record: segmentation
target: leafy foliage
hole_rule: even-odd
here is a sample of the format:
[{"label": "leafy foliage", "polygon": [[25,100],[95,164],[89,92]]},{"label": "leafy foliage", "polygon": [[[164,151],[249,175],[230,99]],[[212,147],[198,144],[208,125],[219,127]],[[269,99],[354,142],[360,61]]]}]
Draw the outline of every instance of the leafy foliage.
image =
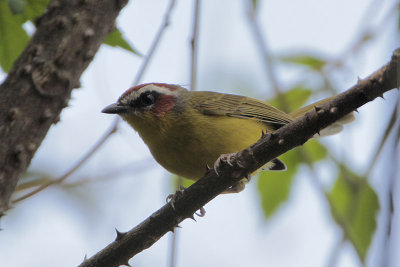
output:
[{"label": "leafy foliage", "polygon": [[41,15],[42,15],[45,10],[47,6],[50,2],[50,0],[26,0],[26,7],[23,14],[24,14],[26,21],[33,21]]},{"label": "leafy foliage", "polygon": [[105,44],[114,47],[119,47],[126,50],[131,52],[137,55],[142,56],[138,51],[133,48],[132,47],[123,37],[122,33],[117,29],[115,29],[106,36],[103,42]]},{"label": "leafy foliage", "polygon": [[327,61],[324,59],[315,55],[307,54],[295,54],[293,55],[280,57],[279,60],[285,63],[289,63],[293,64],[302,65],[310,68],[316,71],[321,71],[323,67],[327,64]]},{"label": "leafy foliage", "polygon": [[[287,166],[287,170],[283,172],[261,172],[258,182],[258,190],[260,195],[262,208],[266,219],[270,218],[277,210],[288,198],[293,180],[301,164],[323,160],[327,155],[327,149],[320,143],[316,140],[312,140],[300,148],[294,149],[284,154],[280,158]],[[282,108],[282,98],[285,104],[291,110],[295,110],[304,105],[311,95],[312,91],[305,87],[299,85],[294,87],[280,96],[268,102],[275,107]]]},{"label": "leafy foliage", "polygon": [[280,157],[280,158],[288,167],[287,171],[279,172],[275,172],[263,171],[260,173],[257,186],[261,200],[261,204],[264,215],[266,219],[269,219],[285,201],[287,201],[295,174],[297,173],[299,165],[297,158],[297,154],[295,150],[291,150]]},{"label": "leafy foliage", "polygon": [[297,85],[288,91],[282,94],[280,98],[276,98],[269,101],[268,102],[268,103],[277,108],[281,109],[285,108],[283,106],[282,99],[284,99],[284,103],[289,106],[287,107],[291,111],[293,111],[303,106],[312,94],[312,90],[308,88],[301,85]]},{"label": "leafy foliage", "polygon": [[[316,140],[311,140],[302,147],[291,150],[281,156],[280,158],[287,166],[287,170],[282,172],[277,172],[265,171],[260,173],[257,187],[260,195],[262,208],[266,219],[270,218],[284,202],[288,200],[290,194],[290,190],[293,183],[294,178],[298,171],[301,164],[308,162],[308,160],[315,162],[325,159],[327,156],[327,149],[321,143]],[[307,158],[303,157],[306,153]]]},{"label": "leafy foliage", "polygon": [[6,72],[10,70],[14,62],[23,50],[29,40],[28,35],[22,27],[24,20],[23,16],[19,14],[17,15],[13,15],[6,1],[0,1],[0,63],[1,68]]},{"label": "leafy foliage", "polygon": [[8,0],[8,4],[10,9],[13,14],[19,14],[23,13],[26,5],[26,1],[22,0]]},{"label": "leafy foliage", "polygon": [[[29,37],[22,25],[28,21],[33,21],[41,15],[42,15],[50,1],[51,0],[0,0],[0,7],[0,66],[5,72],[9,72],[14,62],[19,56],[29,41]],[[135,54],[140,55],[124,38],[121,32],[117,29],[113,31],[105,38],[104,43],[105,44],[115,47],[119,47]]]},{"label": "leafy foliage", "polygon": [[[377,196],[372,187],[363,179],[352,172],[344,166],[340,166],[340,173],[331,192],[327,194],[333,217],[343,230],[345,234],[345,238],[351,242],[355,248],[360,259],[364,261],[376,227],[376,215],[379,208],[379,204]],[[320,143],[316,140],[311,140],[303,146],[290,151],[280,157],[287,165],[288,170],[284,172],[261,172],[258,182],[258,189],[261,199],[261,205],[266,219],[269,219],[284,202],[288,200],[292,183],[300,165],[305,163],[309,165],[326,158],[328,153],[327,149]],[[283,96],[285,104],[289,106],[290,110],[295,110],[304,105],[311,94],[311,90],[298,86],[286,92]],[[313,65],[315,61],[303,58],[297,63]],[[281,107],[282,105],[278,98],[269,102],[274,106]]]},{"label": "leafy foliage", "polygon": [[377,195],[371,186],[367,182],[366,180],[352,172],[346,167],[342,165],[340,168],[340,173],[331,191],[329,192],[328,197],[330,204],[332,216],[345,233],[345,238],[351,242],[356,250],[359,257],[364,262],[376,227],[376,216],[379,209],[379,204]]}]

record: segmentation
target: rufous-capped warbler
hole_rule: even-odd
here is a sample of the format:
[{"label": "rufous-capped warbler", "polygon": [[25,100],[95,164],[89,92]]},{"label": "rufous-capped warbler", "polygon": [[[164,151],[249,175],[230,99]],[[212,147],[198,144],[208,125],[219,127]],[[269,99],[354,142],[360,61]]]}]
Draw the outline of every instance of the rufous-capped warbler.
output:
[{"label": "rufous-capped warbler", "polygon": [[[147,145],[157,162],[170,172],[188,179],[197,180],[205,174],[206,166],[212,166],[221,154],[233,153],[244,149],[257,141],[261,136],[262,131],[266,132],[273,131],[310,111],[315,106],[328,100],[329,98],[300,109],[292,113],[288,114],[259,100],[243,96],[205,91],[189,91],[177,85],[158,83],[149,83],[132,87],[121,96],[116,103],[108,106],[101,111],[105,113],[118,114],[136,130]],[[354,118],[353,114],[350,114],[321,131],[320,135],[329,135],[341,131],[344,124],[351,122]],[[280,160],[276,159],[266,165],[269,170],[282,170],[286,168]],[[237,192],[243,190],[245,183],[239,183],[230,191]]]}]

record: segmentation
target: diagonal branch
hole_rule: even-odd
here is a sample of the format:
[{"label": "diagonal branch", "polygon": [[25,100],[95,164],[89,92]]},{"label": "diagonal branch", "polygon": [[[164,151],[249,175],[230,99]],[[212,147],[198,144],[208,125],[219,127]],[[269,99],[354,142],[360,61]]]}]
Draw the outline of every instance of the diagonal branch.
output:
[{"label": "diagonal branch", "polygon": [[51,125],[59,120],[59,115],[63,108],[66,107],[73,88],[79,87],[79,80],[82,73],[90,63],[105,37],[114,27],[116,18],[121,10],[126,4],[127,0],[112,1],[108,0],[89,0],[85,1],[77,0],[53,0],[48,6],[46,11],[36,22],[36,31],[27,47],[16,62],[3,84],[0,84],[0,215],[8,209],[10,197],[14,191],[19,178],[28,166],[34,154],[44,138]]},{"label": "diagonal branch", "polygon": [[178,195],[174,203],[174,209],[168,203],[137,226],[128,232],[124,233],[117,232],[117,239],[92,257],[83,262],[80,267],[97,266],[95,267],[127,265],[130,258],[153,244],[169,231],[173,231],[176,226],[185,219],[192,218],[195,212],[224,191],[247,175],[258,169],[266,163],[293,148],[303,144],[322,129],[352,111],[380,96],[385,92],[394,88],[399,88],[400,78],[400,47],[394,53],[390,62],[365,79],[360,81],[350,89],[338,95],[326,103],[293,122],[284,126],[273,133],[263,134],[260,140],[248,148],[235,154],[234,158],[229,164],[225,161],[221,161],[218,171],[219,176],[212,169],[207,171],[204,177]]}]

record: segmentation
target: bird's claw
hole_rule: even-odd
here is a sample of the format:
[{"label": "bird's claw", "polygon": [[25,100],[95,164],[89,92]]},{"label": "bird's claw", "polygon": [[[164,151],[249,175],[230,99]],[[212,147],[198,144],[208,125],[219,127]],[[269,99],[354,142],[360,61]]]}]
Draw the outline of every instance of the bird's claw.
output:
[{"label": "bird's claw", "polygon": [[183,193],[186,188],[184,186],[180,185],[178,190],[173,194],[169,194],[166,199],[167,204],[168,204],[174,209],[175,209],[175,205],[174,207],[175,202],[178,198],[182,196]]},{"label": "bird's claw", "polygon": [[[169,204],[174,210],[175,208],[175,202],[178,198],[182,196],[185,189],[186,189],[184,186],[180,185],[178,190],[173,194],[169,194],[166,199],[167,204]],[[195,214],[200,217],[204,217],[206,213],[206,212],[203,206],[198,210],[200,211],[195,213]],[[194,219],[193,216],[192,219]]]},{"label": "bird's claw", "polygon": [[232,154],[224,154],[220,155],[220,156],[214,164],[214,170],[217,175],[218,176],[219,176],[218,169],[220,167],[221,161],[225,161],[228,165],[233,167],[233,165],[231,161],[235,158],[235,153],[230,153]]}]

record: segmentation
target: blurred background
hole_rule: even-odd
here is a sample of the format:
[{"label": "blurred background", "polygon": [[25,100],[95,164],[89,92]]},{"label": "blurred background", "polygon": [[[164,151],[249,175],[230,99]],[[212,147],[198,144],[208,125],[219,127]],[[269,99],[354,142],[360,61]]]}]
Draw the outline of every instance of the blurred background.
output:
[{"label": "blurred background", "polygon": [[[399,1],[389,0],[318,1],[314,0],[290,1],[202,0],[195,8],[195,1],[177,0],[172,8],[169,0],[136,0],[129,2],[118,18],[117,25],[123,39],[102,46],[81,79],[82,88],[74,90],[69,106],[63,110],[60,122],[51,127],[14,196],[14,201],[30,192],[38,185],[60,178],[81,160],[114,123],[116,117],[100,113],[103,107],[114,102],[127,89],[132,86],[167,13],[171,19],[139,82],[163,82],[191,86],[191,72],[197,73],[196,89],[238,94],[264,99],[277,107],[293,109],[345,90],[389,61],[392,53],[400,44]],[[399,91],[393,90],[358,110],[357,121],[348,126],[338,135],[314,140],[280,157],[289,169],[281,173],[263,172],[240,193],[219,196],[205,206],[207,213],[205,217],[182,222],[175,238],[169,233],[151,247],[130,260],[132,266],[323,266],[336,267],[359,266],[400,266],[400,207]],[[77,266],[86,255],[91,256],[115,239],[115,229],[126,232],[164,205],[166,196],[175,191],[177,179],[157,164],[140,138],[125,122],[118,122],[118,129],[86,162],[63,181],[21,201],[16,202],[0,222],[0,266]],[[197,48],[197,70],[191,68],[191,39],[193,35],[194,13],[199,13]],[[28,20],[23,27],[30,36],[34,31],[34,25]],[[11,2],[3,0],[0,4],[14,12]],[[6,76],[7,67],[2,65],[1,82]]]}]

